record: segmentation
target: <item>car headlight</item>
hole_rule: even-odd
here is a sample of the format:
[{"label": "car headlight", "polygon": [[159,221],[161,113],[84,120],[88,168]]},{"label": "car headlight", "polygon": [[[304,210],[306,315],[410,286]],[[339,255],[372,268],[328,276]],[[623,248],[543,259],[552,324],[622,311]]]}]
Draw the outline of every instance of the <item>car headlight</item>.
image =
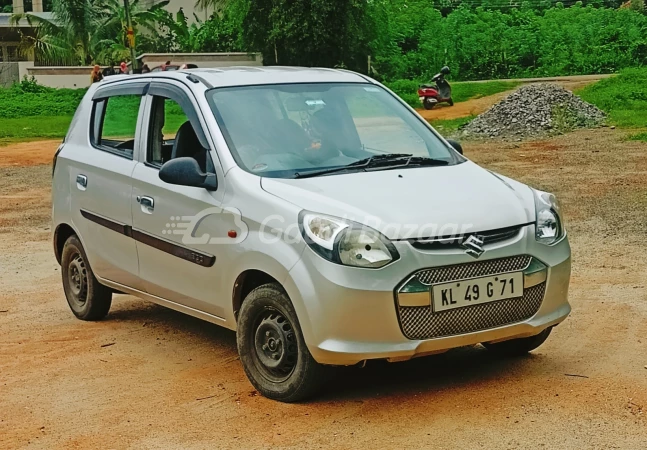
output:
[{"label": "car headlight", "polygon": [[399,255],[393,244],[379,232],[365,225],[335,217],[310,212],[302,211],[299,218],[301,232],[308,245],[318,254],[329,261],[343,265],[366,268],[380,268],[398,259]]},{"label": "car headlight", "polygon": [[543,191],[533,190],[535,199],[536,221],[536,240],[542,244],[551,245],[557,242],[563,237],[565,232],[560,215],[559,206],[554,195]]}]

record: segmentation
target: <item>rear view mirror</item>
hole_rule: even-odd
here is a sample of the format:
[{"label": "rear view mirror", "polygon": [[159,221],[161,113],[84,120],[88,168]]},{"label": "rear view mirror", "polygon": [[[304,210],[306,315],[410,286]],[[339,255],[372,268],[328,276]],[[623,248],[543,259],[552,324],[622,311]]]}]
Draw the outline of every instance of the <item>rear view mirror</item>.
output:
[{"label": "rear view mirror", "polygon": [[188,157],[179,157],[171,160],[165,163],[160,169],[159,174],[159,178],[163,181],[170,184],[197,187],[201,187],[210,190],[217,190],[217,182],[215,174],[208,174],[202,172],[198,163],[194,158]]},{"label": "rear view mirror", "polygon": [[447,140],[447,141],[456,151],[462,155],[463,155],[463,150],[462,145],[458,142],[454,140]]}]

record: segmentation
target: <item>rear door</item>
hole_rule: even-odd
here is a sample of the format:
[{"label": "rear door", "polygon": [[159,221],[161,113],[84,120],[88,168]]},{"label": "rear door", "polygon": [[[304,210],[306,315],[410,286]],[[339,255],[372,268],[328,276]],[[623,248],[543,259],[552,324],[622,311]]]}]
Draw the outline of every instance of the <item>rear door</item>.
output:
[{"label": "rear door", "polygon": [[139,289],[143,286],[138,273],[138,261],[136,245],[131,236],[132,214],[130,201],[132,190],[131,175],[137,163],[136,156],[140,149],[140,124],[146,99],[144,95],[150,84],[145,81],[111,84],[97,90],[93,98],[87,145],[66,146],[66,153],[69,157],[69,167],[72,221],[79,234],[94,272],[98,277]]}]

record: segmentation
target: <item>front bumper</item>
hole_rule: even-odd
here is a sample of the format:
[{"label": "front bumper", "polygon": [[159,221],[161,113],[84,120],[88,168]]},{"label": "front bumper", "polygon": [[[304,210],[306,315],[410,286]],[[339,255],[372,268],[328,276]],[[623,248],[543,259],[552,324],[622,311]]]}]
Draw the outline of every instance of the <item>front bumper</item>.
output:
[{"label": "front bumper", "polygon": [[550,247],[537,243],[534,239],[534,226],[526,226],[515,239],[488,246],[485,253],[478,261],[494,260],[519,255],[528,255],[547,266],[547,276],[543,286],[543,298],[536,312],[523,320],[505,325],[474,331],[429,338],[413,338],[402,325],[402,308],[397,305],[396,292],[403,281],[422,269],[429,269],[460,264],[473,263],[477,261],[460,250],[419,251],[406,242],[395,242],[401,259],[387,266],[376,270],[346,267],[327,262],[306,247],[302,258],[292,269],[284,285],[295,307],[306,343],[315,360],[323,364],[350,365],[369,359],[407,360],[413,357],[440,352],[460,346],[531,336],[559,323],[567,317],[571,309],[567,299],[570,276],[570,247],[567,238]]}]

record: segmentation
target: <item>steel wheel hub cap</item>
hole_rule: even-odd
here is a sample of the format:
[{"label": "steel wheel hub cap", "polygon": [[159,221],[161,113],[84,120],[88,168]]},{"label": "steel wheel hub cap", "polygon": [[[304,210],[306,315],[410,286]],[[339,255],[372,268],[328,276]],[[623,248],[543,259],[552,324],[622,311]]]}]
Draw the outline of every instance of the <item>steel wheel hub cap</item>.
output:
[{"label": "steel wheel hub cap", "polygon": [[76,298],[79,303],[84,303],[86,299],[87,285],[87,273],[84,262],[80,255],[78,255],[70,262],[69,267],[68,276],[69,286],[72,293]]},{"label": "steel wheel hub cap", "polygon": [[267,371],[274,377],[288,376],[294,368],[297,360],[297,342],[291,325],[288,321],[282,314],[273,311],[263,317],[257,328],[255,335],[255,349],[258,359]]}]

